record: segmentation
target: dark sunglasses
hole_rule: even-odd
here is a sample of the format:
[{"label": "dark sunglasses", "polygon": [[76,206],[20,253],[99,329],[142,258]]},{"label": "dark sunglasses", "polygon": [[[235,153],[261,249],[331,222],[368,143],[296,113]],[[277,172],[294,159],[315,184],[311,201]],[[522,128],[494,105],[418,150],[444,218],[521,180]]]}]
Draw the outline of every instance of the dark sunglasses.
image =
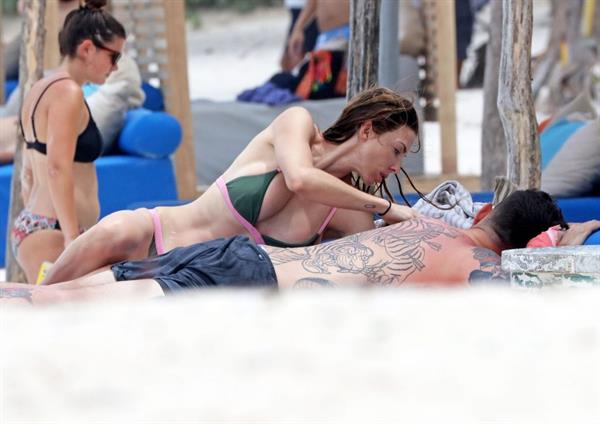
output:
[{"label": "dark sunglasses", "polygon": [[92,40],[93,43],[96,47],[109,52],[111,53],[111,62],[114,67],[117,64],[120,59],[122,55],[122,53],[107,47],[104,45],[94,40]]}]

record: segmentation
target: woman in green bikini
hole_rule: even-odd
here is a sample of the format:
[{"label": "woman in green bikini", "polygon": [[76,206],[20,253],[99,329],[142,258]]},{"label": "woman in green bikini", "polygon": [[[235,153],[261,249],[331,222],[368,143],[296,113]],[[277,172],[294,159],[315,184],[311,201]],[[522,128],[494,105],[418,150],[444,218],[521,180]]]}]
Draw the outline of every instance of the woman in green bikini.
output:
[{"label": "woman in green bikini", "polygon": [[404,158],[411,149],[419,131],[416,111],[408,100],[386,88],[373,88],[359,94],[349,102],[335,123],[323,133],[318,129],[308,111],[300,107],[292,107],[284,111],[266,128],[253,139],[218,180],[194,202],[179,206],[116,212],[106,217],[71,243],[48,272],[44,285],[76,278],[118,261],[139,259],[167,252],[176,247],[234,235],[247,235],[257,243],[280,247],[312,245],[319,242],[325,228],[344,235],[374,228],[373,214],[378,212],[389,225],[415,217],[415,212],[408,207],[395,204],[392,200],[370,194],[353,186],[351,179],[353,173],[359,176],[365,186],[385,185],[384,179],[390,174],[399,172]]}]

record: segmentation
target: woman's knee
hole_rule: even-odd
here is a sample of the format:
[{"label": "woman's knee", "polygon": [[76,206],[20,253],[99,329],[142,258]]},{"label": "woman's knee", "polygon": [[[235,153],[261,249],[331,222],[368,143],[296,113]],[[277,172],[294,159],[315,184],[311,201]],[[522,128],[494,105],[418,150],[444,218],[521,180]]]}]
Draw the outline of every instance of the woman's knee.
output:
[{"label": "woman's knee", "polygon": [[88,239],[92,240],[95,245],[99,246],[110,254],[117,254],[129,252],[135,249],[148,238],[148,229],[142,213],[137,210],[135,211],[120,211],[112,214],[106,217],[88,231],[89,232]]}]

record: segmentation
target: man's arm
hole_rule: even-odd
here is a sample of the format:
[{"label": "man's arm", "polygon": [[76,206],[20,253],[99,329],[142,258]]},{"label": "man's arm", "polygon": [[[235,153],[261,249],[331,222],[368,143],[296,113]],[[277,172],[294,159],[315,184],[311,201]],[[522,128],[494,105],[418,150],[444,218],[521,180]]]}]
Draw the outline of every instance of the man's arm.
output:
[{"label": "man's arm", "polygon": [[584,243],[591,233],[600,229],[600,220],[592,220],[582,223],[569,223],[569,229],[562,232],[560,239],[557,246],[569,246],[580,245]]}]

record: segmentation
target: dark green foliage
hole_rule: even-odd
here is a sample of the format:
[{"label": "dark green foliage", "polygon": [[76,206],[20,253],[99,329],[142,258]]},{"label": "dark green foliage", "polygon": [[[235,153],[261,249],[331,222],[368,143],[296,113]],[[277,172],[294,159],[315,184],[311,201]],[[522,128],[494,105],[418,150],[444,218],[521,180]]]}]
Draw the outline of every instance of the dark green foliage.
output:
[{"label": "dark green foliage", "polygon": [[0,0],[3,12],[7,14],[16,14],[16,9],[17,1],[19,0]]}]

